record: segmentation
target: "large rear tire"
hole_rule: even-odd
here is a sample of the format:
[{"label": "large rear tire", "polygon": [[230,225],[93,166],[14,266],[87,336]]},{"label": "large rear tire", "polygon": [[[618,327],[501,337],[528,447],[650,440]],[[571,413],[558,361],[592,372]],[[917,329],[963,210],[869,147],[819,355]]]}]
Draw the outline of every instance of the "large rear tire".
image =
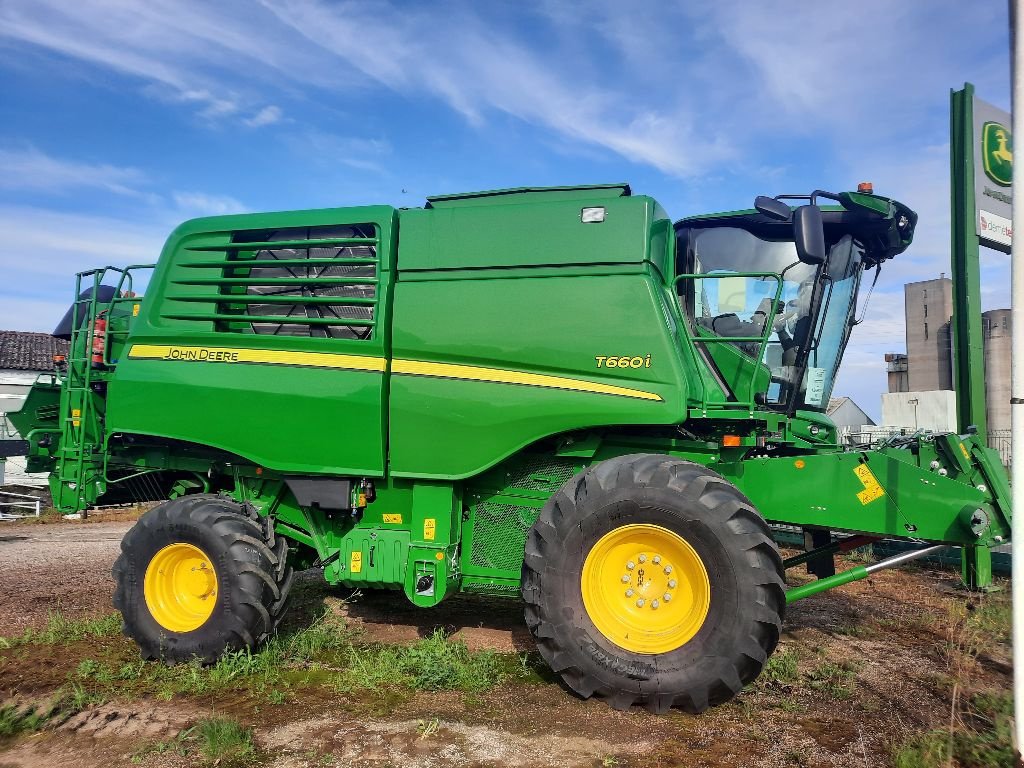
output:
[{"label": "large rear tire", "polygon": [[573,477],[548,501],[528,536],[524,560],[522,589],[528,625],[545,660],[580,697],[599,696],[619,710],[638,704],[658,713],[676,705],[694,713],[728,700],[757,677],[778,642],[785,606],[782,561],[765,522],[738,489],[707,467],[665,456],[643,454],[610,459]]},{"label": "large rear tire", "polygon": [[256,647],[274,632],[286,610],[293,577],[292,569],[287,563],[287,542],[274,534],[273,521],[226,497],[198,495],[171,500],[145,513],[122,540],[122,553],[112,569],[117,584],[113,604],[122,614],[124,634],[136,641],[144,657],[172,663],[198,658],[210,664],[227,651]]}]

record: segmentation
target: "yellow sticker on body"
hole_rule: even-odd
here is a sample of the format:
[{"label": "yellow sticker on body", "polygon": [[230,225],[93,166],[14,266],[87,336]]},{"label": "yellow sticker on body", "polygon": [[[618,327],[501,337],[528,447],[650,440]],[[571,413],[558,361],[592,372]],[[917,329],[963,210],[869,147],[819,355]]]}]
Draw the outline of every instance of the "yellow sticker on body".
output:
[{"label": "yellow sticker on body", "polygon": [[436,531],[436,518],[428,518],[424,520],[424,525],[423,538],[426,540],[434,540]]},{"label": "yellow sticker on body", "polygon": [[859,464],[854,468],[854,472],[865,488],[856,495],[862,504],[866,505],[885,495],[884,490],[866,464]]},{"label": "yellow sticker on body", "polygon": [[383,514],[383,522],[391,524],[402,524],[402,514]]},{"label": "yellow sticker on body", "polygon": [[132,312],[132,316],[136,318],[139,314],[140,309],[140,305],[136,303],[137,304],[133,304]]},{"label": "yellow sticker on body", "polygon": [[970,460],[970,456],[964,444],[960,441],[959,447],[965,459]]},{"label": "yellow sticker on body", "polygon": [[362,564],[362,555],[361,551],[354,551],[351,553],[350,566],[350,573],[360,573]]},{"label": "yellow sticker on body", "polygon": [[73,426],[76,427],[80,426],[80,419],[81,413],[80,409],[72,409],[71,413]]}]

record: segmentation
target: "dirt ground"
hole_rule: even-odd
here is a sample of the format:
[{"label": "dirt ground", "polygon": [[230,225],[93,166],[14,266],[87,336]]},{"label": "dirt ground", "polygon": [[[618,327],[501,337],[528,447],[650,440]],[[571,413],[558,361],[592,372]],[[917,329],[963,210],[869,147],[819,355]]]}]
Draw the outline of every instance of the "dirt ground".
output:
[{"label": "dirt ground", "polygon": [[[892,764],[893,750],[912,736],[948,725],[954,700],[969,691],[998,692],[1010,689],[1009,638],[984,643],[977,652],[957,653],[971,642],[961,618],[999,597],[967,595],[953,572],[912,569],[886,572],[790,606],[779,652],[795,658],[798,675],[756,682],[733,701],[697,717],[678,712],[656,717],[643,711],[617,712],[596,701],[580,701],[551,679],[529,683],[505,683],[473,697],[458,692],[418,693],[380,717],[343,694],[296,694],[278,705],[243,697],[230,698],[114,701],[87,708],[59,726],[0,745],[0,768],[48,766],[195,766],[195,758],[166,754],[139,756],[140,744],[171,737],[210,712],[231,715],[255,730],[261,764],[289,768],[321,768],[350,765],[419,767],[466,766],[628,766],[865,768]],[[0,606],[0,636],[12,637],[29,628],[42,628],[56,607],[72,617],[109,614],[113,583],[109,572],[130,521],[0,525],[0,572],[7,588]],[[297,582],[291,622],[302,621],[326,607],[342,617],[368,641],[408,643],[443,628],[463,639],[470,648],[523,653],[534,649],[519,604],[459,596],[430,611],[417,610],[395,593],[368,593],[352,598],[323,586],[316,572],[306,572]],[[89,652],[81,644],[0,651],[0,703],[35,701],[51,696],[76,661],[61,654]],[[125,643],[119,637],[96,643]]]}]

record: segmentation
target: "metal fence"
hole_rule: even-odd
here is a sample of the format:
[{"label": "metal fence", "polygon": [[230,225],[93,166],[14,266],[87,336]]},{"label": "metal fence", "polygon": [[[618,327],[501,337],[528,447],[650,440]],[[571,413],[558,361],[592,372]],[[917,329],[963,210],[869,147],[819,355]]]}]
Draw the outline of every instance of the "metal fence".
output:
[{"label": "metal fence", "polygon": [[[876,446],[895,436],[912,436],[916,430],[907,428],[874,427],[855,431],[851,430],[840,433],[840,439],[843,444],[849,447],[870,445]],[[1009,468],[1011,457],[1011,430],[993,430],[988,433],[987,445],[998,452],[1004,466]]]},{"label": "metal fence", "polygon": [[40,517],[42,502],[40,498],[30,495],[14,493],[6,491],[0,491],[0,520],[14,520],[32,516]]}]

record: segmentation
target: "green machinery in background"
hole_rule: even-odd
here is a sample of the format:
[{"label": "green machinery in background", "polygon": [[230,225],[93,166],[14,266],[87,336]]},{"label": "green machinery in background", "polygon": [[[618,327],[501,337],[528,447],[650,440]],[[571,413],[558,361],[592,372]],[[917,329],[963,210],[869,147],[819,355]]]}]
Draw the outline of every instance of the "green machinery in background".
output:
[{"label": "green machinery in background", "polygon": [[[171,235],[140,297],[142,266],[80,274],[75,301],[59,332],[71,339],[69,356],[11,418],[29,444],[30,470],[50,472],[53,502],[66,513],[115,502],[171,499],[145,514],[126,536],[114,572],[125,629],[148,658],[213,660],[228,649],[254,646],[272,633],[285,609],[294,568],[319,567],[330,584],[400,590],[417,606],[429,607],[460,591],[521,599],[540,652],[573,691],[624,707],[701,709],[729,698],[757,676],[777,642],[787,603],[948,544],[985,549],[1009,538],[1010,490],[998,456],[973,434],[912,435],[875,447],[842,448],[825,409],[855,317],[860,278],[909,246],[917,216],[901,203],[865,192],[758,198],[754,209],[672,221],[655,200],[615,185],[511,190],[431,197],[423,208],[362,207],[215,217],[186,222]],[[896,537],[932,545],[876,566],[835,574],[833,552],[880,537]],[[783,563],[768,523],[803,528],[811,551]],[[783,570],[806,561],[819,580],[786,592]],[[833,530],[856,534],[833,545]]]}]

